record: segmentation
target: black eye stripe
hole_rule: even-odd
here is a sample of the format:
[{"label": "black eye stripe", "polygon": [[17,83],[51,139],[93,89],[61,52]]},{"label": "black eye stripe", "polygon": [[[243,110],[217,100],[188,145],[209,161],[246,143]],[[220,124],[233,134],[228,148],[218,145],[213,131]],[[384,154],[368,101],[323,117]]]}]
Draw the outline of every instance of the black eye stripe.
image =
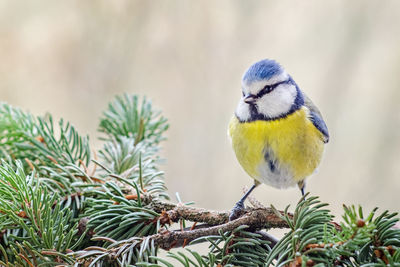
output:
[{"label": "black eye stripe", "polygon": [[278,86],[282,84],[286,84],[290,83],[290,80],[286,80],[286,81],[279,82],[271,85],[267,85],[255,96],[258,98],[259,98],[266,94],[271,92],[272,91]]},{"label": "black eye stripe", "polygon": [[257,95],[257,97],[260,97],[272,91],[274,87],[270,85],[268,85],[264,87]]}]

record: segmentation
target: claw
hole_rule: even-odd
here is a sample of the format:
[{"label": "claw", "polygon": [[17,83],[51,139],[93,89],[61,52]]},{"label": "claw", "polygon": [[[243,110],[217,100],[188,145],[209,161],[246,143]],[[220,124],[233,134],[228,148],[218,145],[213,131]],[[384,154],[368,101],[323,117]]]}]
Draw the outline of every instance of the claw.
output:
[{"label": "claw", "polygon": [[250,194],[259,184],[259,182],[256,182],[255,180],[255,183],[253,185],[244,195],[235,205],[231,211],[229,218],[229,221],[232,221],[240,217],[244,212],[245,207],[244,206],[244,202],[246,199]]},{"label": "claw", "polygon": [[240,202],[237,202],[231,211],[231,212],[229,216],[229,221],[232,221],[240,217],[244,212],[245,206],[244,208],[244,203],[242,201],[238,201]]}]

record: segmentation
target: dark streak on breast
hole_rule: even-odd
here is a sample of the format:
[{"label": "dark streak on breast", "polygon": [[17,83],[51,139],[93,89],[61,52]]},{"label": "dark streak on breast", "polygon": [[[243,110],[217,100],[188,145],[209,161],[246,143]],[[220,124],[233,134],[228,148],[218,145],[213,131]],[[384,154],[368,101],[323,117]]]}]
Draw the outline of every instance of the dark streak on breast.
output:
[{"label": "dark streak on breast", "polygon": [[277,171],[275,163],[273,157],[271,157],[270,152],[267,151],[266,153],[265,151],[264,158],[268,164],[270,171],[273,172],[273,173]]}]

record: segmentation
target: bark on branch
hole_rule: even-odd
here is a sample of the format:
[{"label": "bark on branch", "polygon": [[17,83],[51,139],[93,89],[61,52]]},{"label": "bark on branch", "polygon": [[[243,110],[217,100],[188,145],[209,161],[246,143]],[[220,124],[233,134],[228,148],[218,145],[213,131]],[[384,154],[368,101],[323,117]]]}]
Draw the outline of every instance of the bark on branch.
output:
[{"label": "bark on branch", "polygon": [[[250,208],[245,209],[244,214],[236,220],[228,221],[229,212],[225,211],[215,211],[199,208],[186,206],[182,204],[174,204],[169,202],[165,202],[146,196],[141,199],[147,207],[161,214],[159,219],[162,224],[177,222],[182,219],[194,222],[199,222],[204,223],[191,228],[170,231],[166,230],[153,235],[141,238],[136,237],[122,242],[103,237],[96,238],[96,240],[103,240],[115,244],[109,249],[94,247],[90,249],[100,250],[97,252],[102,254],[106,252],[112,258],[116,258],[127,249],[129,250],[133,247],[140,247],[143,242],[148,244],[152,243],[157,247],[167,250],[173,248],[182,247],[194,240],[206,236],[219,235],[220,232],[225,232],[232,231],[242,225],[247,225],[250,230],[260,234],[262,239],[270,241],[271,248],[279,241],[264,231],[272,228],[287,228],[289,227],[285,220],[271,208],[264,207]],[[340,231],[340,226],[334,222],[331,223]],[[282,210],[277,212],[283,214]],[[290,213],[288,217],[293,217]]]},{"label": "bark on branch", "polygon": [[[247,208],[242,216],[233,221],[229,221],[229,212],[225,211],[214,211],[201,208],[191,207],[180,204],[165,202],[145,197],[143,200],[149,208],[161,214],[160,220],[166,223],[177,222],[182,219],[190,221],[204,223],[193,228],[170,231],[164,231],[144,238],[155,243],[154,245],[166,250],[173,248],[184,246],[192,241],[201,237],[212,235],[218,235],[220,231],[224,232],[231,231],[242,225],[247,225],[252,231],[257,231],[261,234],[263,239],[267,239],[274,245],[277,241],[275,238],[259,230],[275,228],[288,228],[287,223],[270,208]],[[117,248],[112,249],[116,252]],[[137,243],[137,240],[133,242]]]},{"label": "bark on branch", "polygon": [[[243,216],[233,221],[228,222],[228,213],[219,212],[215,213],[211,212],[209,217],[204,215],[204,213],[197,217],[192,212],[196,209],[190,209],[190,211],[186,210],[185,211],[184,215],[189,215],[185,218],[192,218],[198,221],[214,224],[206,228],[203,228],[186,231],[168,231],[154,235],[150,237],[154,241],[155,245],[167,250],[171,249],[173,247],[181,247],[183,244],[204,236],[214,235],[218,235],[220,231],[224,232],[233,230],[242,225],[247,225],[250,229],[255,230],[277,228],[286,228],[288,227],[287,223],[278,216],[270,209],[256,209],[247,211]],[[217,224],[217,222],[222,222],[222,224]]]},{"label": "bark on branch", "polygon": [[[208,210],[201,208],[186,206],[182,204],[177,204],[150,199],[146,201],[151,209],[159,213],[166,212],[172,222],[177,222],[181,219],[183,219],[194,222],[199,222],[206,223],[209,225],[218,225],[223,224],[228,222],[229,218],[229,211],[218,211]],[[273,224],[278,222],[286,224],[284,226],[280,226],[277,228],[286,228],[287,224],[278,216],[274,212],[272,208],[262,207],[255,208],[245,208],[243,215],[248,215],[253,214],[252,216],[264,214],[264,219],[267,214],[269,219],[273,219]],[[279,212],[283,215],[284,213],[281,211]],[[274,228],[273,226],[268,228]]]},{"label": "bark on branch", "polygon": [[222,224],[228,222],[229,213],[224,211],[216,211],[208,210],[201,208],[192,207],[181,204],[175,204],[167,202],[155,201],[150,202],[150,208],[159,213],[166,212],[169,218],[173,222],[177,222],[181,219],[183,219],[194,222],[199,222],[206,223],[209,225],[217,225]]}]

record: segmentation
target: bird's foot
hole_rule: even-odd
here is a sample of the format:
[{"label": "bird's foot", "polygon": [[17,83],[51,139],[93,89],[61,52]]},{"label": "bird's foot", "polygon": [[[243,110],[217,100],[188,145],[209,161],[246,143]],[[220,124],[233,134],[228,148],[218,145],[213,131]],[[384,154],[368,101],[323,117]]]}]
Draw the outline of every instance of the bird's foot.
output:
[{"label": "bird's foot", "polygon": [[229,221],[232,221],[238,218],[244,213],[244,209],[245,209],[243,201],[238,201],[232,209],[229,216]]}]

